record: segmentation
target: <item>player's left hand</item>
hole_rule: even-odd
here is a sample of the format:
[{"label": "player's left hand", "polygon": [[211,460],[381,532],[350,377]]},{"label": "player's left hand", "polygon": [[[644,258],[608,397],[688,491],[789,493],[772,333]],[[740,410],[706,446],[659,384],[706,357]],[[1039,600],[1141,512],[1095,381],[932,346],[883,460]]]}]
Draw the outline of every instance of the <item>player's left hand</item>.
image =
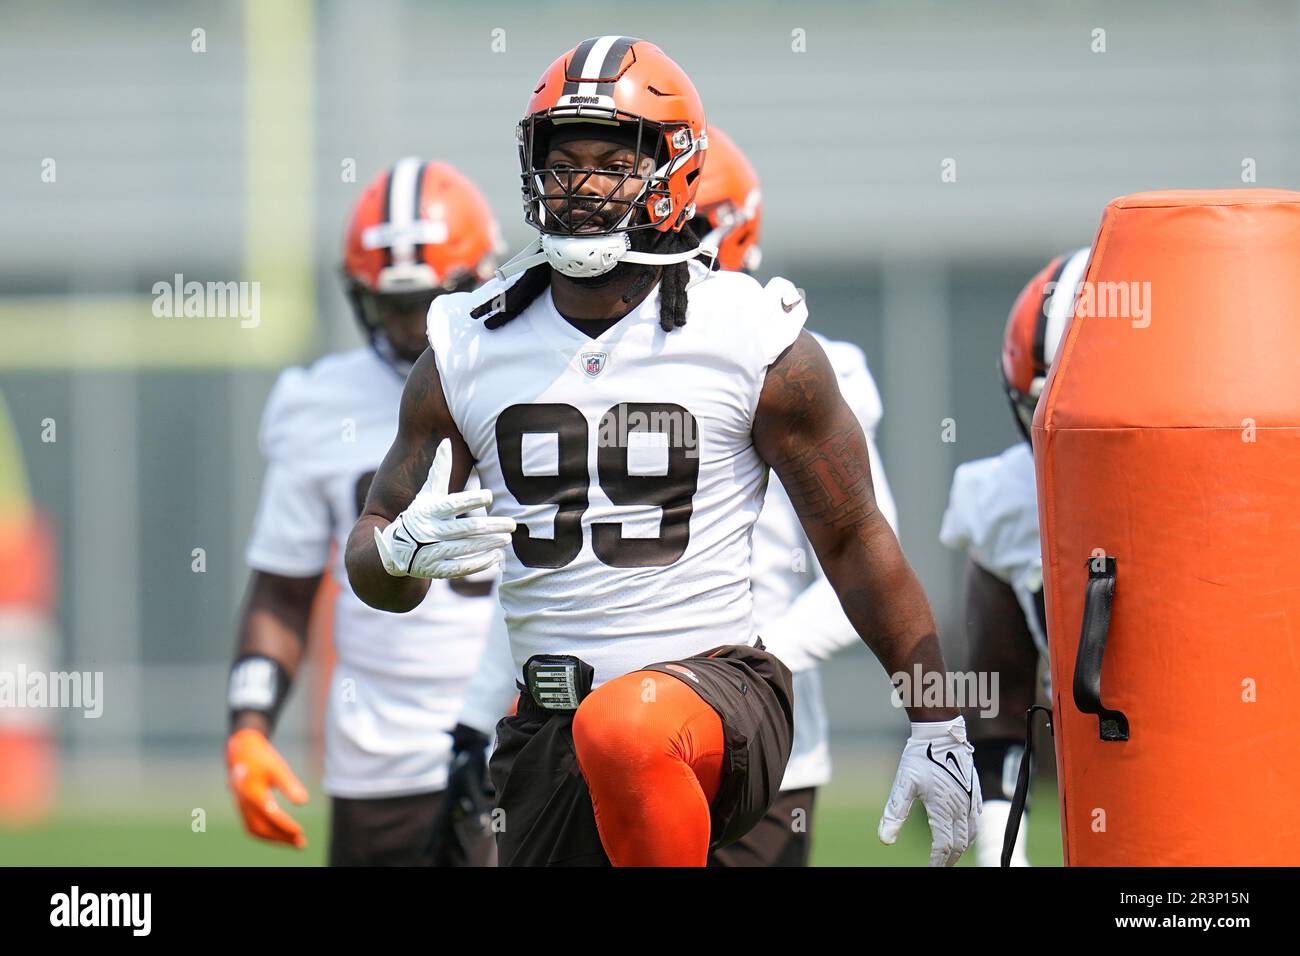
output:
[{"label": "player's left hand", "polygon": [[449,483],[453,459],[450,440],[444,439],[438,446],[425,483],[410,505],[381,531],[375,528],[374,539],[383,565],[389,576],[434,579],[461,578],[490,569],[504,560],[504,551],[517,524],[509,517],[463,516],[465,512],[491,506],[493,493],[485,488],[449,493]]},{"label": "player's left hand", "polygon": [[905,746],[890,796],[878,828],[879,839],[886,844],[894,844],[915,799],[919,798],[925,806],[932,837],[930,866],[952,866],[974,839],[983,803],[973,760],[973,748],[967,739],[964,719],[959,717],[951,721],[911,723],[911,734]]}]

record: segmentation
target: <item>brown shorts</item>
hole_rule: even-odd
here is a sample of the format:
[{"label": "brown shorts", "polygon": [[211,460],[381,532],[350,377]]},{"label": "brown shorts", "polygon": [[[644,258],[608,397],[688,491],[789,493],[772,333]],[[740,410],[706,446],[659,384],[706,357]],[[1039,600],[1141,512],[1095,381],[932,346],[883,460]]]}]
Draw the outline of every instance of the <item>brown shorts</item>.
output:
[{"label": "brown shorts", "polygon": [[[791,674],[779,660],[758,647],[726,645],[691,658],[654,664],[641,668],[670,675],[692,689],[720,715],[724,730],[725,752],[721,785],[711,808],[713,847],[728,845],[743,836],[761,820],[778,793],[791,748],[793,731],[793,695]],[[589,792],[578,765],[572,735],[573,714],[539,708],[528,693],[522,693],[518,713],[499,722],[496,744],[489,768],[504,822],[496,841],[501,866],[556,865],[610,866],[600,840]],[[671,663],[686,668],[698,678],[697,682],[667,666]]]},{"label": "brown shorts", "polygon": [[434,820],[443,796],[441,791],[403,796],[355,799],[332,797],[329,866],[428,866],[433,865],[490,866],[495,853],[491,833],[466,833],[461,836],[460,847],[435,863],[428,858],[427,851]]},{"label": "brown shorts", "polygon": [[809,863],[811,848],[811,829],[816,788],[807,788],[781,792],[762,819],[746,834],[733,844],[712,850],[707,864],[712,867],[805,867]]}]

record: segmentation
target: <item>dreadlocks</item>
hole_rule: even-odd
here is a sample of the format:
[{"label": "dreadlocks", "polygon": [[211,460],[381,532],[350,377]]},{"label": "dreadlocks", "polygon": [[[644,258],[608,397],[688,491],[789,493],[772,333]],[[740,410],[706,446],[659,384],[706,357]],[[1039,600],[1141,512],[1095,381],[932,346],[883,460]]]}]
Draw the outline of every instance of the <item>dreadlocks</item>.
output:
[{"label": "dreadlocks", "polygon": [[[660,284],[660,325],[666,333],[685,325],[688,301],[686,287],[689,281],[689,261],[657,267],[624,263],[614,267],[636,269],[635,278],[622,298],[625,305],[636,301],[658,277]],[[485,327],[493,331],[511,321],[531,305],[549,286],[551,267],[543,263],[526,270],[519,280],[501,294],[475,308],[470,315],[477,320],[486,317]],[[698,246],[698,240],[689,225],[684,225],[679,232],[657,233],[648,251],[668,254],[687,251]],[[634,242],[639,235],[633,232]]]}]

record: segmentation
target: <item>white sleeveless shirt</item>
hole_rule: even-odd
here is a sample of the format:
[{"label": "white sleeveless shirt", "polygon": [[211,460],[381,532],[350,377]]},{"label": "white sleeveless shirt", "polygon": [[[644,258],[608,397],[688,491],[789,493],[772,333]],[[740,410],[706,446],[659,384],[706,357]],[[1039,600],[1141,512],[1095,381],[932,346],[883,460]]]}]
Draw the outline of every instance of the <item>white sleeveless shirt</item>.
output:
[{"label": "white sleeveless shirt", "polygon": [[769,471],[753,447],[751,428],[767,367],[795,340],[807,316],[799,293],[787,282],[785,295],[773,295],[748,275],[720,272],[690,289],[686,326],[667,333],[659,326],[659,290],[596,339],[571,326],[555,309],[548,289],[512,322],[491,332],[469,312],[508,287],[497,279],[470,293],[441,296],[430,307],[428,331],[450,413],[475,458],[480,481],[494,493],[491,514],[511,516],[520,524],[505,562],[500,591],[516,667],[535,654],[574,654],[594,666],[596,684],[652,663],[686,657],[727,643],[750,643],[755,636],[750,586],[751,528],[761,509]]}]

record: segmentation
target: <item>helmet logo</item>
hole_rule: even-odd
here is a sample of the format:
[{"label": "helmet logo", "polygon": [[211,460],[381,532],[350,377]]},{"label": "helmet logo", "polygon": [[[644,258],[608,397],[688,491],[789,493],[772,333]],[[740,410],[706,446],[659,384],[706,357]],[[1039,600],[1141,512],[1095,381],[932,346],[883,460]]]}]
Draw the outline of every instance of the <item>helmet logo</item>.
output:
[{"label": "helmet logo", "polygon": [[599,375],[604,369],[606,365],[608,356],[606,352],[600,351],[594,352],[585,352],[581,354],[582,365],[583,369],[587,376],[593,378]]},{"label": "helmet logo", "polygon": [[[366,250],[390,248],[403,243],[412,245],[423,244],[437,245],[448,242],[450,235],[446,219],[431,217],[400,223],[388,221],[366,227],[361,233],[361,247]],[[443,214],[442,208],[438,207],[434,212],[439,215]]]}]

